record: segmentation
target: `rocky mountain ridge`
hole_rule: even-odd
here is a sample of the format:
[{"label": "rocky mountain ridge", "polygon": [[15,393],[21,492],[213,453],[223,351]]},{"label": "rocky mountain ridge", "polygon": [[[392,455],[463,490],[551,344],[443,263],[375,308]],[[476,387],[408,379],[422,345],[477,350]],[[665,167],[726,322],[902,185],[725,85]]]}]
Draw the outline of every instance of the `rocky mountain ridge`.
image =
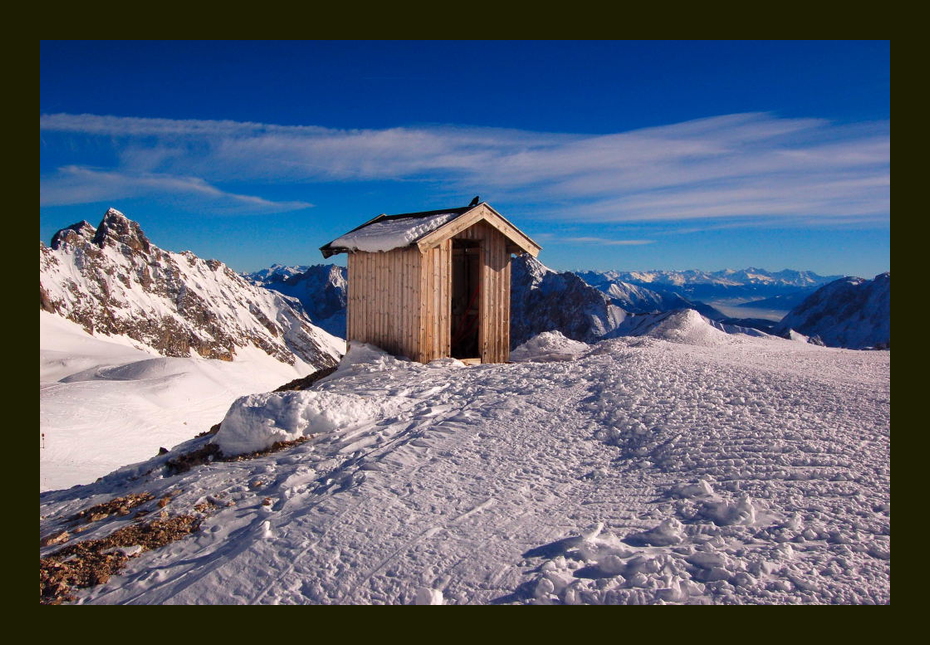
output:
[{"label": "rocky mountain ridge", "polygon": [[566,337],[576,341],[593,342],[617,328],[627,316],[627,312],[613,303],[609,297],[591,286],[574,273],[553,271],[531,256],[525,255],[513,258],[511,270],[511,346],[516,347],[543,332],[558,330]]},{"label": "rocky mountain ridge", "polygon": [[108,209],[98,228],[83,220],[56,233],[47,247],[40,240],[40,308],[79,323],[89,334],[124,335],[144,347],[168,357],[198,356],[233,361],[239,348],[255,346],[283,363],[294,365],[299,359],[315,370],[337,364],[343,342],[311,324],[297,302],[251,284],[218,260],[202,260],[191,252],[175,253],[160,249],[149,241],[139,225],[115,209]]},{"label": "rocky mountain ridge", "polygon": [[786,315],[775,329],[775,333],[786,335],[794,330],[828,346],[856,349],[869,348],[890,348],[890,272],[885,272],[871,280],[855,277],[846,277],[827,284],[819,289]]}]

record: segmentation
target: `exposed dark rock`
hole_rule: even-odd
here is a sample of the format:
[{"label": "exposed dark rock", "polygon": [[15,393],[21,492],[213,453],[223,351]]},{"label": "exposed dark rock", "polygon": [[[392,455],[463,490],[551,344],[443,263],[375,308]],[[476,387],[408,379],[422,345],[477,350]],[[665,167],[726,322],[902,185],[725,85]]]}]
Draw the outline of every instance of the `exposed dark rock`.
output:
[{"label": "exposed dark rock", "polygon": [[94,240],[96,230],[88,221],[81,221],[57,232],[53,237],[51,241],[51,248],[57,250],[65,245],[84,245]]},{"label": "exposed dark rock", "polygon": [[578,275],[570,272],[558,273],[547,268],[534,258],[527,255],[515,258],[512,263],[511,318],[511,348],[516,347],[542,332],[557,330],[567,337],[584,342],[593,342],[617,327],[626,316],[626,312],[611,303],[607,295],[584,282]]},{"label": "exposed dark rock", "polygon": [[151,252],[151,245],[138,223],[130,220],[120,212],[111,208],[105,215],[93,238],[93,243],[101,247],[108,245],[124,245],[135,251],[141,251],[147,253]]}]

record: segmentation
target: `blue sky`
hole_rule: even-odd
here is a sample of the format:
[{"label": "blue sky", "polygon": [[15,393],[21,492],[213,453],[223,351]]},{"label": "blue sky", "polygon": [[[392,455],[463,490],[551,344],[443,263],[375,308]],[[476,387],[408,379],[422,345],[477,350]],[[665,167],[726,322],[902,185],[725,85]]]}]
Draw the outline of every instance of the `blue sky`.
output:
[{"label": "blue sky", "polygon": [[789,268],[868,277],[890,269],[890,45],[888,41],[509,41],[44,41],[40,48],[40,238],[47,243],[57,229],[85,219],[96,225],[107,208],[115,207],[138,222],[156,246],[218,259],[242,272],[272,265],[323,263],[318,247],[376,215],[464,206],[477,194],[544,247],[539,259],[554,269],[639,270],[658,269]]}]

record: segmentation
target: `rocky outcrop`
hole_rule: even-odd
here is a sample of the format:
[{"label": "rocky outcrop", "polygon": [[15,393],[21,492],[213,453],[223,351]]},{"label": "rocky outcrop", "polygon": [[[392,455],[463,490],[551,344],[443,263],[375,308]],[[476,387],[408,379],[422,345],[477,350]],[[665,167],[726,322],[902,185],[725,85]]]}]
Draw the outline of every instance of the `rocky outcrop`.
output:
[{"label": "rocky outcrop", "polygon": [[91,224],[85,220],[61,230],[54,235],[51,241],[51,248],[57,250],[65,246],[76,246],[85,244],[92,241],[96,233],[96,229]]},{"label": "rocky outcrop", "polygon": [[190,252],[174,253],[162,250],[150,242],[139,225],[115,209],[109,209],[96,229],[87,222],[80,222],[56,233],[49,248],[40,243],[40,308],[64,316],[93,334],[124,335],[166,356],[187,357],[192,355],[232,361],[240,348],[255,346],[283,363],[294,364],[297,358],[318,369],[336,364],[342,342],[312,325],[288,299],[252,285],[217,260],[202,260]]},{"label": "rocky outcrop", "polygon": [[511,347],[515,348],[540,333],[557,330],[570,339],[585,342],[593,342],[615,329],[626,317],[626,312],[612,303],[607,295],[586,283],[575,273],[552,271],[534,258],[525,255],[516,257],[512,262],[511,295]]}]

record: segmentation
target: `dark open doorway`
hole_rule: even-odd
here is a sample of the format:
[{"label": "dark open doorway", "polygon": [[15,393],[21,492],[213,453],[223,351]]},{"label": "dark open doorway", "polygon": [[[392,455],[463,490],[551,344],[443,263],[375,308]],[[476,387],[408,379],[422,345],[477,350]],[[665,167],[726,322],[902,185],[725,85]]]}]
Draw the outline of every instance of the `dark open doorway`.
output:
[{"label": "dark open doorway", "polygon": [[469,240],[453,239],[452,268],[451,337],[451,356],[455,358],[480,358],[479,341],[481,270],[481,254],[477,241]]}]

